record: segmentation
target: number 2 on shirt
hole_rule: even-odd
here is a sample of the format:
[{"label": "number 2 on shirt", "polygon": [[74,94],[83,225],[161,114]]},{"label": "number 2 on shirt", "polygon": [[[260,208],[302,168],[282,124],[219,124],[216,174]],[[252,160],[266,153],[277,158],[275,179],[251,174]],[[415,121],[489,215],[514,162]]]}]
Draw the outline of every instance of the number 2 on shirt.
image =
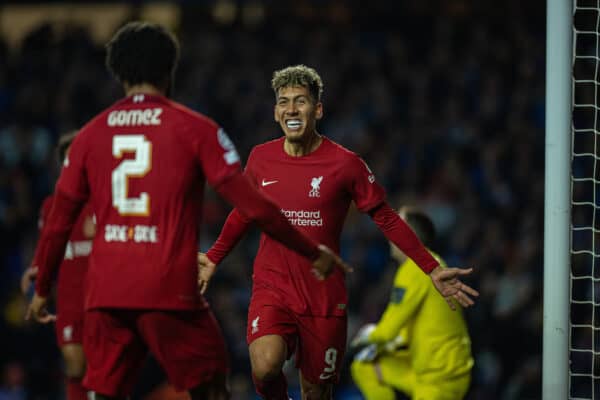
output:
[{"label": "number 2 on shirt", "polygon": [[118,159],[122,158],[124,152],[131,152],[135,154],[135,158],[123,160],[112,172],[112,201],[113,205],[118,211],[120,215],[133,216],[145,216],[149,215],[150,205],[150,198],[147,192],[142,192],[139,197],[128,197],[128,178],[137,178],[145,176],[151,170],[152,159],[151,155],[152,145],[144,135],[139,134],[137,135],[115,135],[113,139],[112,152],[114,157]]}]

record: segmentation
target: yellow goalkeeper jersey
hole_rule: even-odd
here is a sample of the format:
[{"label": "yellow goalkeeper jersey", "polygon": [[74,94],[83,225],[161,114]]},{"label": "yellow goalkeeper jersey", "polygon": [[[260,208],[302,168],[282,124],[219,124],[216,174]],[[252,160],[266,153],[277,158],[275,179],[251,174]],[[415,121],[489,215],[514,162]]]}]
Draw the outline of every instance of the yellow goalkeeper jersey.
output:
[{"label": "yellow goalkeeper jersey", "polygon": [[[398,347],[407,347],[413,370],[423,380],[442,380],[456,377],[469,373],[474,363],[472,356],[470,339],[460,306],[456,303],[457,311],[452,311],[444,299],[435,288],[431,280],[409,257],[397,270],[389,303],[381,319],[369,336],[369,342],[377,343],[383,352],[394,353]],[[432,252],[441,265],[445,266],[444,260]]]}]

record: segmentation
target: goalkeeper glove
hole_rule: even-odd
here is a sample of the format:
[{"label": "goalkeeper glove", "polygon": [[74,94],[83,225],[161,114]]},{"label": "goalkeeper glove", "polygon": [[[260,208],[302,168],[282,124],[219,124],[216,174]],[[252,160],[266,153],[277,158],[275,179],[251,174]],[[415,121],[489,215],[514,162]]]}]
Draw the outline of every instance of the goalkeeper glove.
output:
[{"label": "goalkeeper glove", "polygon": [[361,327],[349,345],[353,349],[359,348],[364,346],[370,344],[369,339],[371,332],[375,329],[376,325],[371,323],[372,324],[367,324]]},{"label": "goalkeeper glove", "polygon": [[354,357],[355,361],[367,363],[372,362],[377,358],[379,352],[378,351],[378,347],[376,344],[372,344],[365,347],[357,353]]}]

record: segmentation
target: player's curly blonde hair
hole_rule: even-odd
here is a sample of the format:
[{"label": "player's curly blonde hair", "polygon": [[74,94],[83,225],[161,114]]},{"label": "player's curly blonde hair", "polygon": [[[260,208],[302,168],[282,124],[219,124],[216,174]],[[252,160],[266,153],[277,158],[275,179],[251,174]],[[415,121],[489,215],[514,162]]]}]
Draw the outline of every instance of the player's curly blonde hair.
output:
[{"label": "player's curly blonde hair", "polygon": [[301,64],[300,65],[290,66],[274,72],[271,84],[276,96],[278,95],[279,89],[292,86],[299,86],[308,88],[311,95],[316,102],[320,102],[323,91],[323,83],[321,78],[315,69],[314,69]]}]

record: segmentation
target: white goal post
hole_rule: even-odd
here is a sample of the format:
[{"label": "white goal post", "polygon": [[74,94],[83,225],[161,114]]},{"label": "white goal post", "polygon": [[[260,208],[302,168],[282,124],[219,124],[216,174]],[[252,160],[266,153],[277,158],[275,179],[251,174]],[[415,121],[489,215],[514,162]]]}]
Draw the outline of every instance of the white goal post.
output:
[{"label": "white goal post", "polygon": [[571,0],[547,0],[546,87],[546,123],[545,158],[544,263],[543,360],[543,370],[542,399],[547,400],[563,400],[569,398],[569,331],[570,235],[571,152],[572,62],[573,5]]}]

